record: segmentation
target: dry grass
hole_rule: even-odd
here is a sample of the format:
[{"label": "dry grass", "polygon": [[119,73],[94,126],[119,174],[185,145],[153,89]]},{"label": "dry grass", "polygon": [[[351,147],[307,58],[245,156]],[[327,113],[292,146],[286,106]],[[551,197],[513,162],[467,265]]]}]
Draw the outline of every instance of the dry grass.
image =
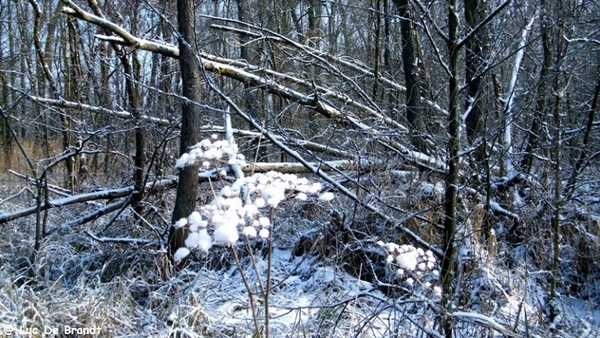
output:
[{"label": "dry grass", "polygon": [[[165,275],[164,253],[157,250],[158,245],[136,247],[95,242],[84,234],[83,230],[99,233],[106,223],[102,220],[86,225],[84,229],[58,230],[45,240],[40,250],[34,257],[32,218],[25,218],[0,226],[0,329],[9,325],[31,328],[99,327],[103,330],[100,336],[159,337],[244,337],[253,334],[247,295],[227,250],[217,250],[185,270],[169,276]],[[274,266],[276,282],[282,284],[274,291],[273,306],[280,316],[297,316],[292,322],[272,321],[274,332],[296,336],[310,336],[316,333],[334,336],[377,336],[383,326],[390,335],[396,330],[408,329],[405,318],[418,314],[428,328],[435,328],[435,316],[423,302],[404,307],[392,306],[393,313],[382,311],[385,302],[374,298],[352,299],[351,288],[362,285],[363,269],[352,278],[342,272],[341,267],[352,262],[344,261],[342,253],[353,248],[348,242],[331,240],[316,247],[305,268],[289,273],[299,259],[293,257]],[[528,276],[531,260],[519,262],[514,268],[505,263],[510,248],[502,246],[503,255],[490,255],[481,232],[483,215],[482,207],[473,207],[464,218],[464,232],[474,249],[472,261],[463,267],[461,284],[463,309],[491,315],[496,312],[505,323],[517,323],[523,329],[524,317],[514,315],[509,305],[525,300],[529,301],[527,317],[539,332],[544,332],[542,310],[534,295],[546,283],[544,275]],[[360,212],[350,213],[349,201],[338,197],[331,205],[312,207],[293,201],[276,213],[276,247],[291,251],[301,235],[316,229],[327,235],[329,215],[328,208],[346,211],[348,225],[367,234],[369,244],[381,238],[403,243],[400,231],[390,231],[370,215]],[[434,223],[439,215],[437,198],[423,198],[421,181],[394,182],[388,177],[376,177],[374,184],[384,196],[391,196],[384,202],[413,211],[429,210],[421,215]],[[148,228],[133,224],[129,215],[123,214],[103,235],[110,237],[157,238]],[[50,212],[51,227],[80,216],[85,210],[83,205]],[[548,253],[542,250],[546,236],[537,238],[532,235],[526,255],[538,255],[536,263],[543,267]],[[439,242],[439,235],[431,225],[412,221],[405,224],[428,241]],[[586,257],[598,257],[597,243],[581,240],[578,251]],[[484,334],[485,329],[464,323],[458,327],[465,334]],[[4,211],[14,210],[28,201],[16,199],[0,205]],[[309,305],[313,308],[294,305],[300,298],[310,293],[318,296]],[[265,261],[261,251],[255,250],[259,274],[264,279]],[[15,191],[20,188],[0,175],[0,185]],[[245,273],[254,286],[259,280],[254,270],[249,268]],[[586,230],[597,237],[599,228],[591,226]],[[405,294],[399,303],[415,295]],[[247,251],[243,261],[250,267]],[[569,332],[581,332],[574,325]],[[577,263],[584,269],[583,259]],[[206,197],[212,193],[207,188]]]}]

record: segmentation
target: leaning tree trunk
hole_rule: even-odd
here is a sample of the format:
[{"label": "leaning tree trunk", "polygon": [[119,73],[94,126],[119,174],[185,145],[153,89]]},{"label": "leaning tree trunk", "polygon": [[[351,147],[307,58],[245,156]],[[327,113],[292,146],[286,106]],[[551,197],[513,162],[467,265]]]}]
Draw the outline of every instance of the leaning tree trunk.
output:
[{"label": "leaning tree trunk", "polygon": [[[196,58],[195,52],[194,29],[195,24],[194,17],[194,0],[177,0],[177,12],[179,35],[180,66],[183,90],[182,94],[188,100],[182,101],[182,114],[180,148],[180,154],[185,153],[189,147],[199,142],[197,132],[201,123],[201,109],[193,103],[200,101],[200,79],[201,75]],[[175,205],[172,216],[173,223],[180,219],[188,216],[193,212],[196,205],[198,182],[197,174],[199,169],[197,165],[181,167],[178,175],[179,179]],[[169,234],[169,251],[172,256],[178,248],[183,246],[188,233],[188,229],[171,227]]]}]

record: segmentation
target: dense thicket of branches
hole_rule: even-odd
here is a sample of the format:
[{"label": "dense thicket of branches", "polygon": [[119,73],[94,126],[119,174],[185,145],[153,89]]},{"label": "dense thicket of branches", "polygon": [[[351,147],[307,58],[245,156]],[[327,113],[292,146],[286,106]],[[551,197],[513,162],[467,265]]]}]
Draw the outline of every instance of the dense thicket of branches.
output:
[{"label": "dense thicket of branches", "polygon": [[[597,245],[600,221],[598,167],[600,148],[597,113],[600,90],[600,5],[593,1],[482,1],[360,0],[328,1],[256,0],[178,1],[195,7],[188,17],[177,17],[178,8],[173,1],[123,0],[1,1],[0,6],[0,166],[3,175],[22,177],[22,185],[32,187],[28,209],[0,212],[0,224],[36,213],[36,249],[47,232],[60,225],[47,223],[47,214],[55,208],[96,199],[119,199],[111,208],[94,204],[71,225],[99,221],[104,214],[109,221],[131,206],[135,222],[152,222],[165,228],[191,210],[198,200],[196,184],[209,176],[197,176],[197,166],[177,172],[172,166],[182,151],[202,138],[222,131],[222,115],[230,111],[239,145],[255,169],[267,165],[283,171],[297,170],[316,174],[343,198],[343,211],[361,224],[368,221],[381,225],[368,231],[375,237],[392,231],[398,239],[433,250],[443,261],[443,278],[448,312],[459,302],[460,247],[478,244],[492,257],[508,246],[524,245],[526,258],[548,274],[550,299],[565,291],[590,298],[589,277],[598,272]],[[172,215],[173,200],[163,200],[163,192],[176,186],[178,173],[193,193],[177,192],[179,207]],[[444,191],[402,184],[407,177],[434,184],[444,182]],[[452,336],[452,322],[448,319],[445,335]],[[195,31],[184,30],[195,21]]]}]

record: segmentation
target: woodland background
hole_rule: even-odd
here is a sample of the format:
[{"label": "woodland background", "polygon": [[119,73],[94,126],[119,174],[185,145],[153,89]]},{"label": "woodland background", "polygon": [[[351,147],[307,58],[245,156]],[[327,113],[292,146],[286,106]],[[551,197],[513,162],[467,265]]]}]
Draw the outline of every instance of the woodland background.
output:
[{"label": "woodland background", "polygon": [[[600,206],[598,98],[600,94],[600,5],[597,1],[401,0],[289,1],[285,0],[155,1],[151,0],[73,1],[4,0],[0,2],[0,220],[0,325],[99,324],[117,335],[243,336],[248,335],[331,336],[589,336],[598,335]],[[292,199],[270,215],[277,220],[271,247],[261,239],[237,245],[244,266],[255,264],[257,283],[266,257],[290,268],[279,267],[282,281],[319,279],[302,293],[314,293],[308,306],[296,305],[297,318],[264,325],[265,333],[254,331],[247,317],[228,323],[233,308],[211,307],[208,282],[225,273],[242,285],[227,247],[196,254],[183,266],[176,267],[170,256],[185,241],[185,229],[174,230],[170,225],[213,199],[214,191],[234,181],[236,173],[226,164],[227,176],[195,166],[175,170],[175,161],[194,144],[216,133],[220,139],[231,132],[248,163],[242,170],[247,174],[271,170],[297,174],[318,182],[337,196],[331,203],[304,203]],[[431,275],[395,276],[378,241],[410,245],[435,254],[440,273]],[[367,287],[369,296],[385,306],[356,302],[365,291],[350,296],[342,291],[349,279]],[[335,271],[332,278],[316,278],[317,271]],[[440,298],[430,293],[433,284],[442,290]],[[276,297],[288,291],[266,290]],[[325,289],[336,298],[320,297]],[[126,319],[108,313],[127,313]],[[222,122],[230,115],[231,127]]]}]

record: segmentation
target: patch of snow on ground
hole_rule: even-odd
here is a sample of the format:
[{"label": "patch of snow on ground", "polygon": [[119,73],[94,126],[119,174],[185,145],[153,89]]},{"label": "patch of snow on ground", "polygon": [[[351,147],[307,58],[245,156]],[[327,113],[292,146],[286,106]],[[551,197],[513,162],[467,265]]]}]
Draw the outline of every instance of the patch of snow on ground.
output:
[{"label": "patch of snow on ground", "polygon": [[[391,300],[385,297],[369,283],[352,277],[331,266],[327,266],[315,261],[315,257],[294,257],[290,250],[275,249],[273,253],[273,262],[272,277],[273,289],[270,295],[270,319],[271,335],[275,337],[284,337],[305,332],[310,336],[315,333],[323,334],[329,337],[345,337],[350,334],[360,337],[384,337],[389,335],[394,321],[399,321],[402,315],[396,312]],[[210,326],[221,331],[225,328],[236,328],[236,332],[242,336],[251,335],[253,330],[252,315],[248,294],[236,265],[232,264],[230,268],[221,272],[202,269],[194,279],[193,290],[204,294],[202,298],[204,310],[210,319]],[[249,257],[240,257],[244,270],[244,275],[255,295],[260,326],[264,325],[264,298],[261,291],[261,285]],[[256,266],[262,281],[262,285],[266,285],[267,260],[260,257],[255,257]]]}]

